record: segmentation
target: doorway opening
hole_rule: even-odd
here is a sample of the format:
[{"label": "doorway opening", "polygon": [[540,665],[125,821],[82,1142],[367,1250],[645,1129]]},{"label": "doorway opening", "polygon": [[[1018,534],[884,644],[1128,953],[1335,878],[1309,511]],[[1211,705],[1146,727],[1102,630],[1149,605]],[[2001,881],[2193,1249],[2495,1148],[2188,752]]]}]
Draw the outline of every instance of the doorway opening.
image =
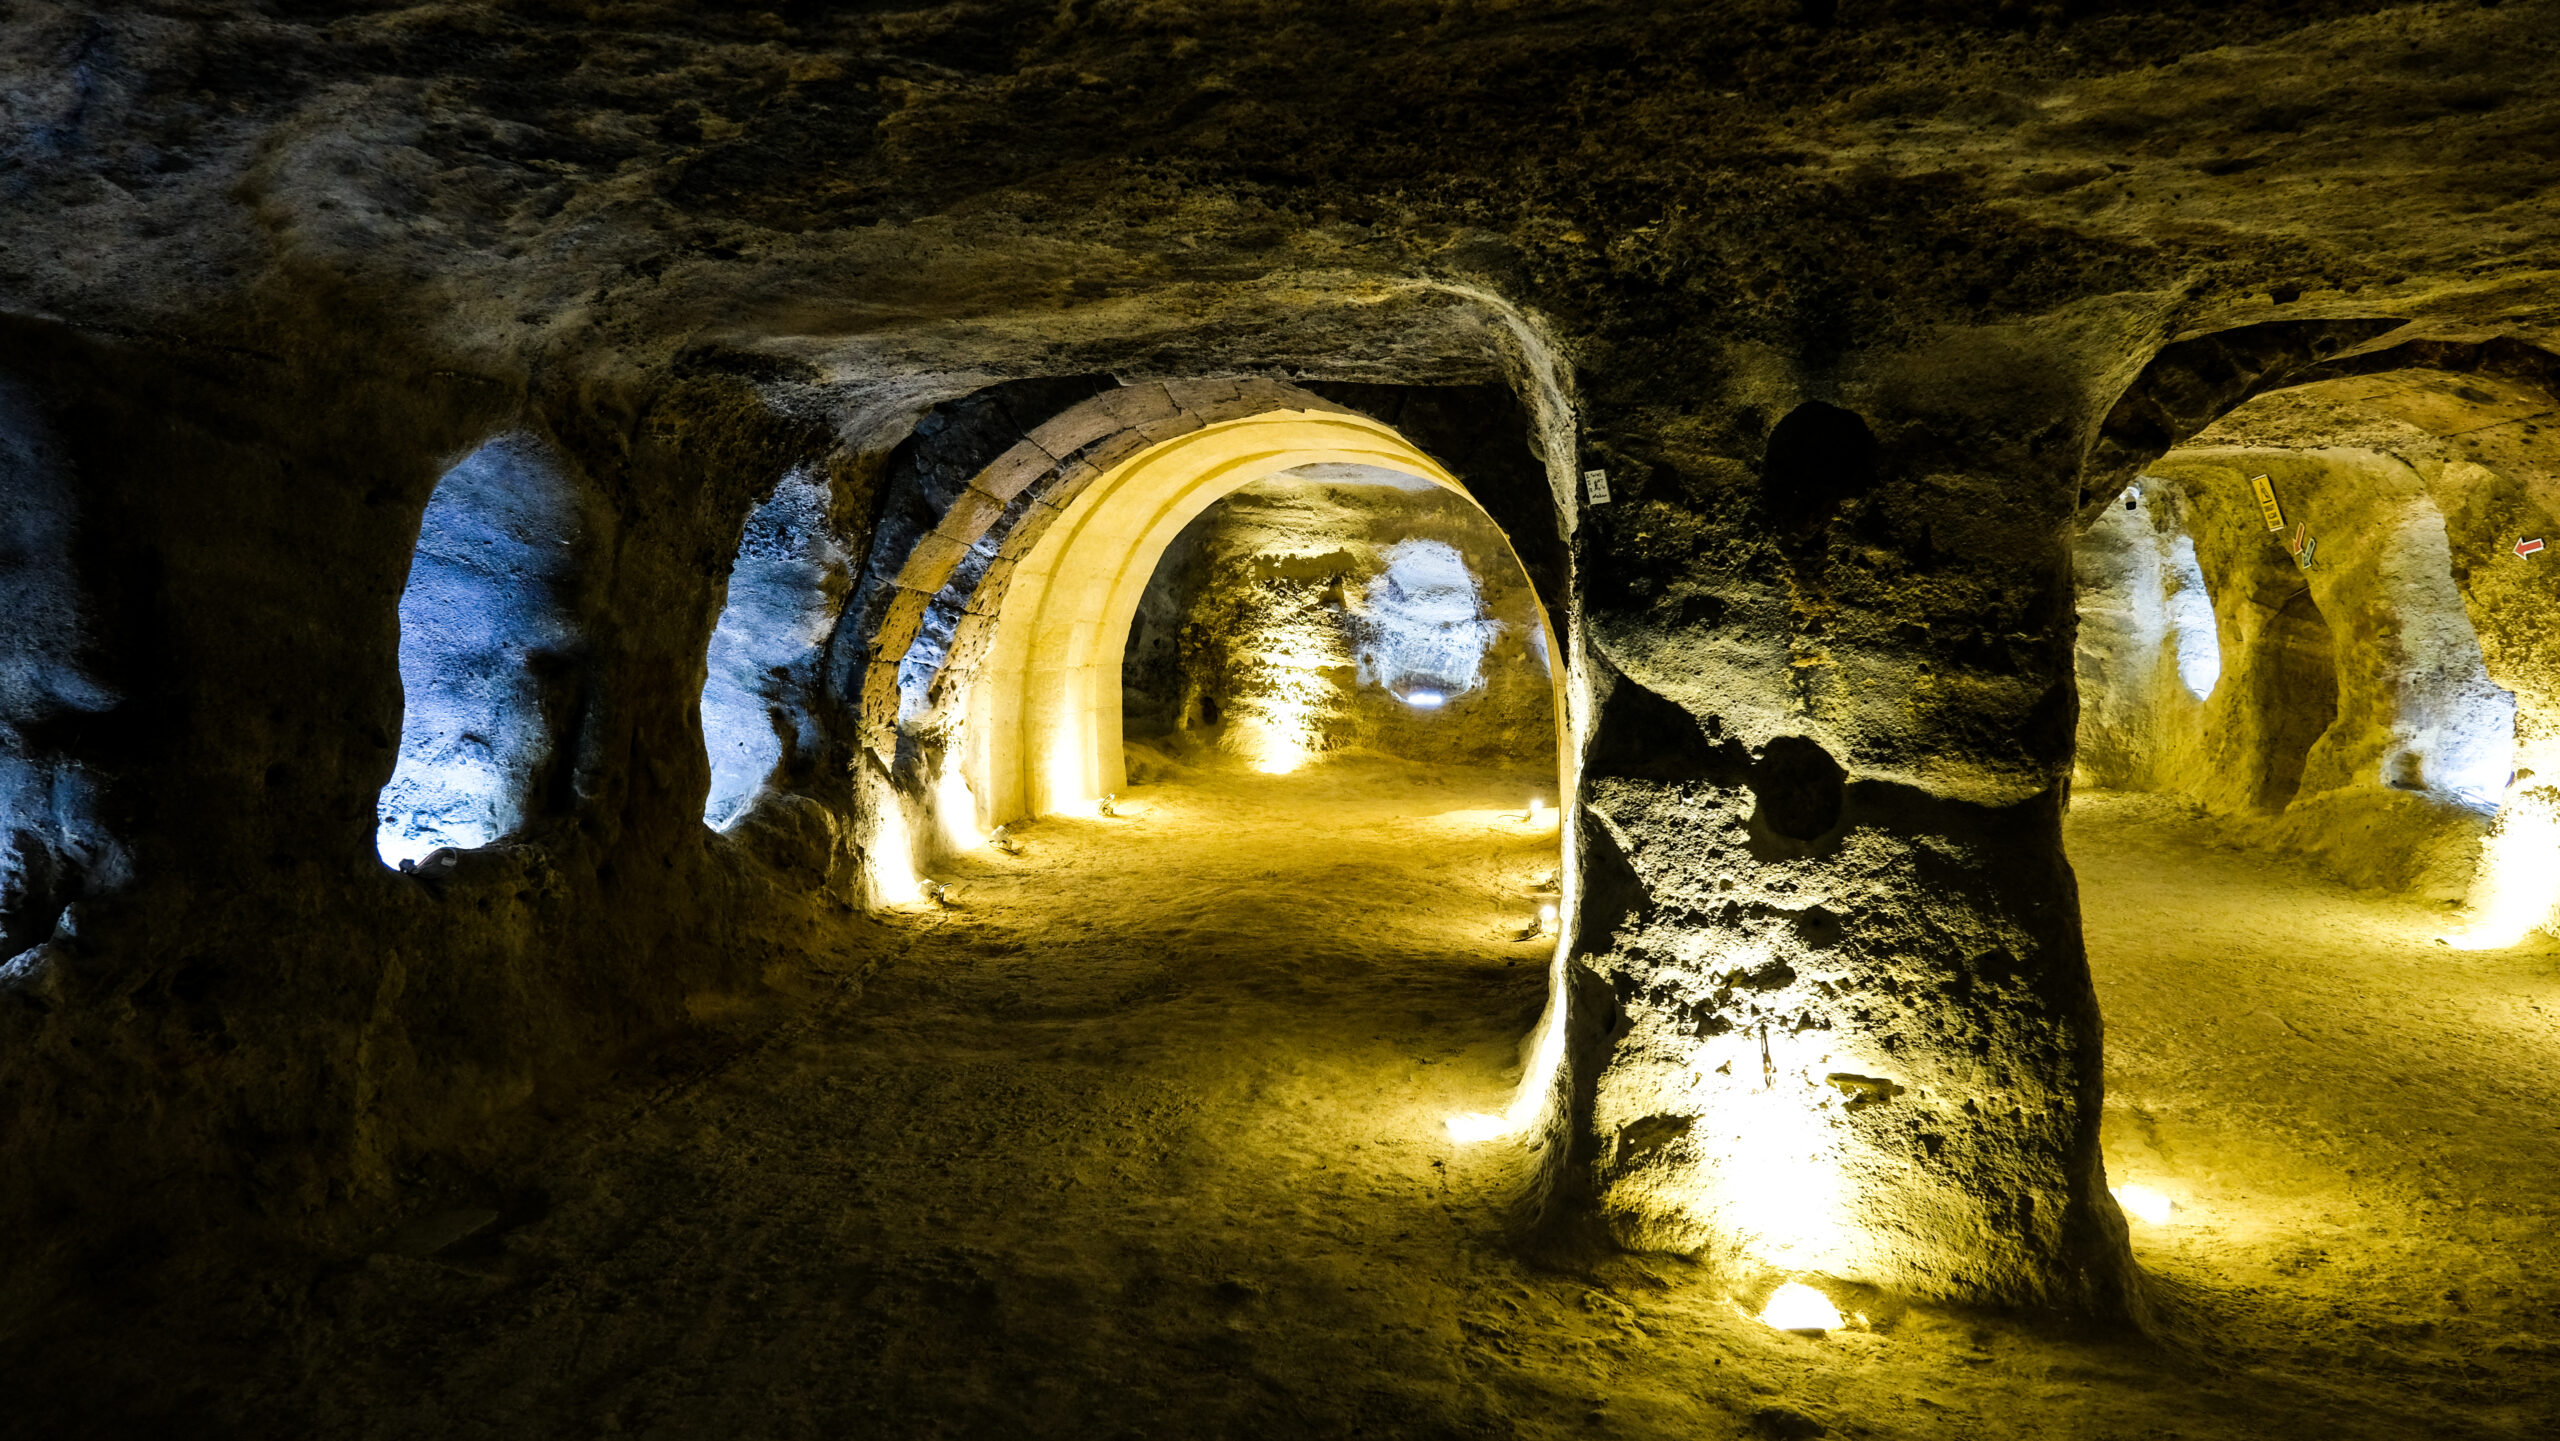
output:
[{"label": "doorway opening", "polygon": [[427,505],[399,606],[399,661],[403,707],[397,766],[378,797],[377,851],[385,865],[409,870],[440,849],[469,850],[509,838],[559,797],[544,795],[561,780],[556,760],[581,703],[579,657],[585,643],[574,602],[586,529],[566,466],[548,442],[525,431],[490,439],[443,475]]},{"label": "doorway opening", "polygon": [[1550,804],[1556,742],[1552,663],[1536,598],[1493,523],[1463,497],[1393,472],[1310,469],[1270,477],[1234,492],[1200,513],[1168,547],[1139,603],[1128,637],[1122,688],[1124,746],[1130,754],[1196,764],[1232,761],[1278,776],[1333,758],[1527,772],[1517,787]]},{"label": "doorway opening", "polygon": [[2263,730],[2259,749],[2264,761],[2256,796],[2261,810],[2281,812],[2295,799],[2311,749],[2329,730],[2337,715],[2336,645],[2308,585],[2279,601],[2257,636],[2251,663],[2252,681],[2258,692],[2255,710]]},{"label": "doorway opening", "polygon": [[1553,1115],[1562,1037],[1554,986],[1573,896],[1560,657],[1544,605],[1510,539],[1453,474],[1386,423],[1273,382],[1111,391],[1050,420],[980,473],[898,572],[864,679],[863,844],[871,903],[882,908],[1003,906],[1017,875],[1046,874],[1035,908],[1008,911],[1039,935],[1052,923],[1161,936],[1163,965],[1182,975],[1191,958],[1233,953],[1253,926],[1255,965],[1298,980],[1365,954],[1490,966],[1507,984],[1467,986],[1430,970],[1364,981],[1502,999],[1469,1023],[1481,1064],[1432,1088],[1430,1128],[1485,1136],[1526,1130]]}]

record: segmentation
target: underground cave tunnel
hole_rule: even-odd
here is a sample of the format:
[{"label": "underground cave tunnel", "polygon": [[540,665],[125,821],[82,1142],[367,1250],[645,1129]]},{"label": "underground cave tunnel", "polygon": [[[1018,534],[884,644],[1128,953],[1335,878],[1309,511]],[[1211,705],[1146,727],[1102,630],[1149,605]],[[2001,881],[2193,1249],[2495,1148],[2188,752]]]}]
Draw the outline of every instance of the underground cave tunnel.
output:
[{"label": "underground cave tunnel", "polygon": [[680,6],[69,4],[0,14],[0,1228],[0,1433],[52,1436],[1827,1437],[2539,1438],[2560,1431],[2553,1142],[2538,1079],[2560,1061],[2560,607],[2553,606],[2560,3],[1556,6]]}]

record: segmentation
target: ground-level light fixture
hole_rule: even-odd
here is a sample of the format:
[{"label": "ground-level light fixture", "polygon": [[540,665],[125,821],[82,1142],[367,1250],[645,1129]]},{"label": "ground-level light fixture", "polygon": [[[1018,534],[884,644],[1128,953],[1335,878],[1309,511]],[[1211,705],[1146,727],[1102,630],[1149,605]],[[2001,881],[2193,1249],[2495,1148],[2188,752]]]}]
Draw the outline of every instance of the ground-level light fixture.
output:
[{"label": "ground-level light fixture", "polygon": [[2169,1196],[2154,1188],[2136,1182],[2112,1188],[2112,1193],[2124,1211],[2149,1225],[2166,1225],[2171,1223],[2177,1208]]},{"label": "ground-level light fixture", "polygon": [[1436,709],[1443,705],[1447,698],[1443,693],[1432,690],[1422,690],[1418,689],[1404,693],[1400,697],[1407,705],[1420,709]]},{"label": "ground-level light fixture", "polygon": [[2472,921],[2464,930],[2437,938],[2457,950],[2497,950],[2519,945],[2535,930],[2549,924],[2560,901],[2560,800],[2548,786],[2529,786],[2535,773],[2525,768],[2510,778],[2500,810],[2483,840]]},{"label": "ground-level light fixture", "polygon": [[1824,1293],[1802,1282],[1787,1282],[1772,1292],[1757,1318],[1774,1329],[1804,1333],[1822,1333],[1842,1327],[1845,1321],[1836,1306]]}]

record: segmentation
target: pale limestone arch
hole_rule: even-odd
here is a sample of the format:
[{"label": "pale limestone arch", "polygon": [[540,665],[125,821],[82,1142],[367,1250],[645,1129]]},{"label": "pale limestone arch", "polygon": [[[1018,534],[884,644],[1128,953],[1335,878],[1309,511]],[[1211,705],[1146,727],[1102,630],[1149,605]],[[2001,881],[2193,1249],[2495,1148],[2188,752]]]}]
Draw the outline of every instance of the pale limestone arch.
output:
[{"label": "pale limestone arch", "polygon": [[1462,495],[1465,488],[1428,457],[1381,423],[1338,412],[1287,410],[1222,423],[1148,448],[1089,485],[1049,523],[1015,569],[982,661],[967,680],[961,773],[977,803],[973,821],[982,827],[1029,815],[1081,810],[1123,784],[1120,664],[1127,634],[1142,596],[1166,548],[1192,519],[1228,493],[1279,472],[1311,464],[1354,464],[1412,475]]},{"label": "pale limestone arch", "polygon": [[[1138,385],[1103,394],[1044,423],[987,467],[904,565],[872,649],[861,700],[866,745],[887,765],[905,734],[937,743],[928,795],[881,796],[870,850],[892,870],[874,895],[893,900],[913,876],[894,874],[898,851],[920,864],[937,852],[971,844],[986,828],[1035,815],[1090,809],[1096,798],[1125,784],[1120,738],[1120,667],[1129,623],[1163,553],[1187,523],[1220,498],[1262,478],[1310,464],[1342,464],[1397,471],[1474,500],[1460,481],[1389,425],[1276,381],[1252,380]],[[947,647],[924,681],[918,646],[936,606],[952,619]],[[1564,654],[1543,603],[1539,613],[1551,656]],[[1558,736],[1565,736],[1565,676],[1557,674]],[[1570,747],[1559,758],[1560,795],[1570,794]]]}]

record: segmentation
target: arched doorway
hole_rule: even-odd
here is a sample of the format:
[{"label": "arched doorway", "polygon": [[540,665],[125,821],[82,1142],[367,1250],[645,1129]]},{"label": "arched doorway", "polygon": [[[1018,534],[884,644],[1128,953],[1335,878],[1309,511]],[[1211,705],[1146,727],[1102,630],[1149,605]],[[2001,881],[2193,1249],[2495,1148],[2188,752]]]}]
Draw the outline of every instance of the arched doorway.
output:
[{"label": "arched doorway", "polygon": [[1081,491],[1029,545],[991,619],[982,659],[955,645],[953,656],[977,661],[970,672],[939,679],[946,691],[967,686],[966,736],[960,768],[982,827],[1036,814],[1082,809],[1124,785],[1120,707],[1122,648],[1141,597],[1167,547],[1186,525],[1217,501],[1268,476],[1313,465],[1361,466],[1417,478],[1462,496],[1464,485],[1384,425],[1349,413],[1277,411],[1220,424],[1147,450]]},{"label": "arched doorway", "polygon": [[[1224,497],[1280,473],[1348,470],[1397,476],[1453,495],[1484,511],[1459,477],[1387,422],[1269,380],[1137,385],[1103,393],[1043,423],[985,467],[902,561],[869,645],[859,697],[863,728],[860,831],[867,896],[875,906],[910,903],[934,859],[977,846],[992,828],[1036,815],[1090,813],[1099,797],[1124,788],[1121,669],[1132,620],[1167,548],[1188,524]],[[1557,986],[1551,984],[1514,1101],[1500,1113],[1452,1118],[1452,1129],[1470,1138],[1526,1129],[1549,1115],[1563,1039]],[[1536,608],[1537,649],[1552,660],[1556,776],[1547,798],[1564,810],[1575,792],[1570,655],[1543,603]],[[1552,982],[1572,931],[1577,866],[1573,826],[1562,828],[1554,907],[1542,933]],[[1507,560],[1529,573],[1508,537]]]},{"label": "arched doorway", "polygon": [[[1215,501],[1266,477],[1311,466],[1351,466],[1407,476],[1465,497],[1465,484],[1387,424],[1276,382],[1219,382],[1197,387],[1144,386],[1106,393],[1049,421],[990,465],[908,557],[872,646],[861,697],[866,742],[887,775],[904,749],[923,763],[927,784],[907,780],[895,810],[875,809],[871,849],[904,852],[912,864],[1011,820],[1084,808],[1122,785],[1119,670],[1129,625],[1167,545]],[[1539,616],[1548,655],[1560,654],[1551,620]]]}]

